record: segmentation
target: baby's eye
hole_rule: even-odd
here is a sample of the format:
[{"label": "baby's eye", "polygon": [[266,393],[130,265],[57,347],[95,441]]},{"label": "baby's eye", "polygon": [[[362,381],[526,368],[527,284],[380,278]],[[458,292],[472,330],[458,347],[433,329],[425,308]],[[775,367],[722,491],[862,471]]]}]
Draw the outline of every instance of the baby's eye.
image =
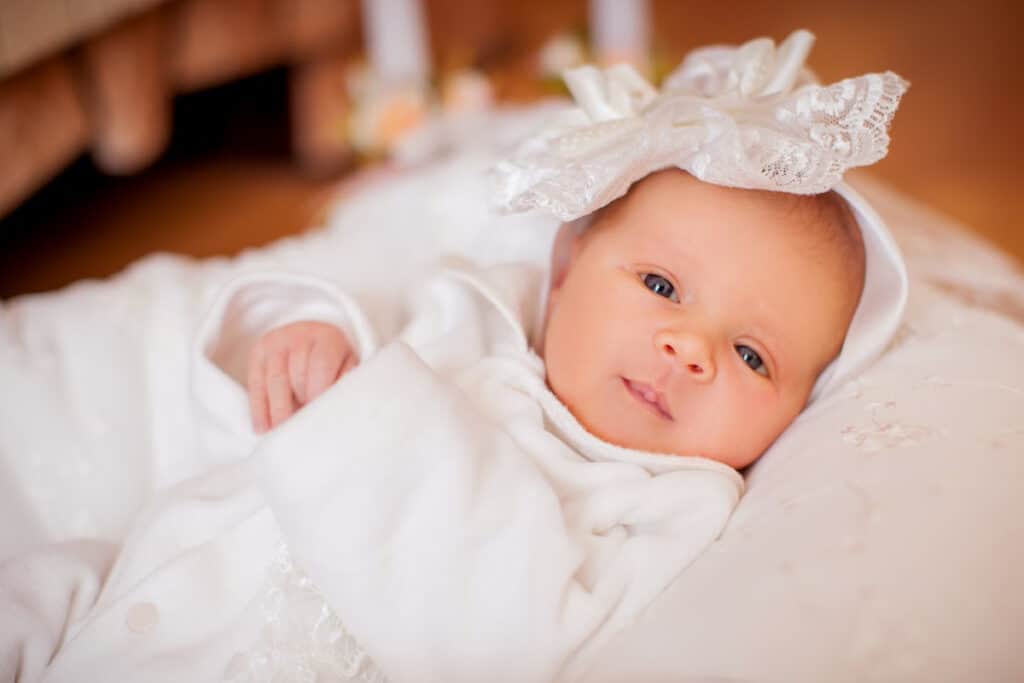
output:
[{"label": "baby's eye", "polygon": [[768,376],[767,369],[758,353],[748,346],[744,345],[737,345],[735,348],[737,352],[746,365],[756,372],[766,377]]},{"label": "baby's eye", "polygon": [[678,303],[678,297],[672,284],[665,278],[659,275],[651,273],[643,274],[643,283],[649,290],[658,295],[669,299]]}]

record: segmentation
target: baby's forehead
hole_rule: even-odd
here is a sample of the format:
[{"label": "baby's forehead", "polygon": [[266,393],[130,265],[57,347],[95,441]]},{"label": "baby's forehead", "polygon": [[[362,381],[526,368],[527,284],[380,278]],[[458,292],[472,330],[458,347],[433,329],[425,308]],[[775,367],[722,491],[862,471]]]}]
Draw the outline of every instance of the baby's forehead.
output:
[{"label": "baby's forehead", "polygon": [[[851,256],[857,261],[856,252],[862,251],[860,229],[846,202],[835,192],[812,195],[801,195],[783,192],[727,187],[701,181],[684,171],[673,168],[656,172],[638,181],[625,196],[605,209],[609,215],[616,215],[620,222],[655,228],[664,241],[692,238],[694,232],[717,232],[741,225],[746,228],[755,227],[766,238],[800,242],[802,247],[829,246],[839,247],[844,259]],[[652,225],[652,216],[657,222]]]}]

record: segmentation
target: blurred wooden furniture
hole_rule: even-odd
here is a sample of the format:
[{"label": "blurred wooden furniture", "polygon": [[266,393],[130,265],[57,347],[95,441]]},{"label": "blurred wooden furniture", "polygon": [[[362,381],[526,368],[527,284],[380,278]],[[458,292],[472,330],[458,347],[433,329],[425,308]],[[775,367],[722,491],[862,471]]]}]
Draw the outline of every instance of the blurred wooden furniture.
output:
[{"label": "blurred wooden furniture", "polygon": [[359,21],[357,0],[97,0],[69,3],[58,0],[7,0],[0,4],[0,160],[0,217],[11,209],[83,151],[90,150],[98,167],[111,174],[133,174],[160,156],[169,138],[173,95],[209,87],[281,64],[289,65],[291,115],[294,151],[306,169],[319,174],[344,166],[350,153],[343,133],[346,107],[343,75],[346,59],[355,51]]},{"label": "blurred wooden furniture", "polygon": [[[864,3],[858,0],[798,0],[782,5],[744,0],[652,0],[654,44],[660,64],[671,67],[689,49],[711,43],[738,43],[760,34],[780,39],[797,27],[807,27],[819,37],[809,63],[826,82],[869,71],[892,69],[913,83],[895,120],[890,155],[867,173],[965,223],[1024,262],[1024,194],[1020,190],[1019,118],[1024,106],[1024,60],[1018,28],[1024,21],[1024,4],[1007,0],[937,0],[932,3]],[[279,154],[247,156],[214,145],[197,156],[173,159],[108,183],[91,173],[61,178],[12,213],[0,200],[0,297],[53,288],[84,277],[102,277],[153,251],[171,251],[202,257],[234,253],[307,228],[333,185],[327,179],[311,177]],[[0,0],[0,198],[19,182],[34,188],[91,143],[93,127],[80,101],[77,52],[65,46],[31,57],[33,77],[25,61],[13,72],[5,60],[13,44],[10,8],[57,5],[80,8],[111,0]],[[588,0],[424,0],[435,74],[472,64],[489,72],[499,101],[528,101],[548,92],[537,80],[536,52],[552,34],[585,27]],[[264,39],[263,64],[287,64],[291,99],[318,98],[346,110],[342,98],[329,99],[341,87],[330,55],[356,49],[357,20],[342,28],[331,21],[318,22],[314,0],[294,0],[293,7],[313,7],[298,15],[326,37],[290,58],[281,43]],[[181,41],[186,3],[194,13],[244,9],[258,17],[269,2],[230,0],[119,0],[126,3],[162,2],[164,41]],[[299,124],[295,110],[286,118],[274,106],[265,111],[301,144],[315,150],[337,139],[339,114],[327,114],[327,107],[294,106],[322,123]],[[261,69],[248,51],[248,67],[235,61],[220,67],[243,75]],[[12,89],[35,113],[23,116],[8,98]],[[18,154],[36,154],[38,164],[29,168],[17,162]],[[320,0],[327,5],[345,5],[355,14],[355,0]],[[207,84],[230,76],[209,74]],[[244,91],[260,78],[239,84]]]}]

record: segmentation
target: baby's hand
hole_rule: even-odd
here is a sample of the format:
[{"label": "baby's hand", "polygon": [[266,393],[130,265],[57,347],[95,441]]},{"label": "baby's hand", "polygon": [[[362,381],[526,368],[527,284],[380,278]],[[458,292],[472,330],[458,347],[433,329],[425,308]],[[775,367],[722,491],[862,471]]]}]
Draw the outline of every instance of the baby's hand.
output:
[{"label": "baby's hand", "polygon": [[262,433],[277,426],[301,407],[322,393],[338,379],[358,363],[358,358],[345,334],[335,326],[319,322],[305,321],[285,325],[268,332],[260,338],[250,353],[247,382],[253,425],[256,433]]}]

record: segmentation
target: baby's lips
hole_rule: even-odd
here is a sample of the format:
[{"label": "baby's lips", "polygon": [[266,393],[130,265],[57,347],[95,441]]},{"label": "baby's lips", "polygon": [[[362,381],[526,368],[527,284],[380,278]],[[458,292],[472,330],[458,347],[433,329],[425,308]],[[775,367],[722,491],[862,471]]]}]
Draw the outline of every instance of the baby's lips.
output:
[{"label": "baby's lips", "polygon": [[656,407],[663,417],[670,420],[674,419],[665,397],[663,393],[657,390],[651,385],[644,382],[623,378],[624,381],[629,389],[644,400]]}]

